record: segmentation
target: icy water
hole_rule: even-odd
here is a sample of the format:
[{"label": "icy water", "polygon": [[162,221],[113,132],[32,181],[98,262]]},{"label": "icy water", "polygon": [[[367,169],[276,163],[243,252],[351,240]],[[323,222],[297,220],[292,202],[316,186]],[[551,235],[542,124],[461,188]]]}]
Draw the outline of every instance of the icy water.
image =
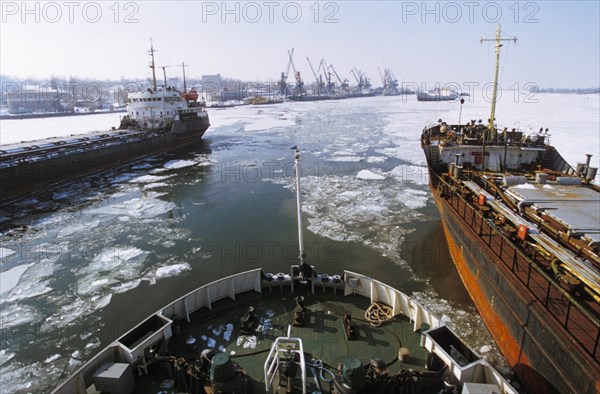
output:
[{"label": "icy water", "polygon": [[[413,295],[450,324],[477,350],[485,345],[496,348],[483,326],[451,263],[436,210],[427,185],[427,174],[418,140],[423,126],[439,119],[458,121],[459,103],[420,103],[412,96],[351,99],[338,102],[285,103],[280,105],[238,107],[209,111],[212,125],[196,153],[153,157],[57,191],[50,196],[21,202],[17,207],[1,212],[0,285],[0,393],[47,392],[98,350],[176,297],[219,277],[258,267],[270,273],[287,272],[290,264],[296,263],[297,243],[292,145],[302,149],[302,191],[307,258],[319,272],[333,274],[348,269],[370,275]],[[572,165],[585,159],[584,153],[593,153],[592,165],[599,165],[600,100],[598,95],[536,95],[534,104],[510,99],[498,104],[499,125],[537,130],[549,126],[552,142]],[[86,124],[72,124],[71,118],[2,122],[1,129],[2,144],[36,137],[108,128],[118,123],[118,114],[90,116]],[[463,107],[462,120],[488,118],[488,103],[473,96]]]}]

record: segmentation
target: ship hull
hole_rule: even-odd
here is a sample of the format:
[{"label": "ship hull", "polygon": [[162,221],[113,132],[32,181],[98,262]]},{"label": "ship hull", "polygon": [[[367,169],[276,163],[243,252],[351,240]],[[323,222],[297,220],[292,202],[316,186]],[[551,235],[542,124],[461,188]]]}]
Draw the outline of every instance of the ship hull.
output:
[{"label": "ship hull", "polygon": [[[123,131],[102,135],[101,139],[88,138],[84,135],[78,136],[78,142],[69,148],[69,144],[59,143],[54,147],[44,150],[30,148],[17,158],[9,159],[3,154],[0,170],[0,205],[5,205],[25,195],[34,194],[42,190],[73,181],[97,172],[117,167],[149,155],[184,149],[201,142],[201,138],[210,125],[207,117],[186,119],[174,122],[169,132],[151,131]],[[38,148],[41,141],[31,143],[32,148]]]},{"label": "ship hull", "polygon": [[466,222],[432,184],[434,199],[440,214],[452,257],[462,281],[479,311],[490,332],[515,373],[528,392],[595,393],[600,392],[600,370],[596,362],[587,354],[579,350],[562,327],[523,283],[515,279],[514,273],[498,258],[473,228]]},{"label": "ship hull", "polygon": [[430,102],[451,101],[455,101],[457,97],[456,96],[438,95],[434,95],[426,93],[421,92],[417,92],[417,100],[419,101],[426,102]]}]

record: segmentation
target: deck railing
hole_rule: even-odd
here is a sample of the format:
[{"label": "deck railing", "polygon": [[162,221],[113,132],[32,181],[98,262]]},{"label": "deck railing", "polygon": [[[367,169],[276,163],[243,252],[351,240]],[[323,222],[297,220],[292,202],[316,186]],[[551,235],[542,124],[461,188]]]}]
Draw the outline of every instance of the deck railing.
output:
[{"label": "deck railing", "polygon": [[[509,269],[517,280],[522,283],[547,311],[596,362],[600,364],[600,320],[591,313],[585,307],[548,275],[544,269],[540,266],[517,245],[506,236],[471,203],[458,193],[454,192],[446,197],[449,205],[454,211],[477,235],[494,255]],[[450,185],[435,174],[436,180],[435,184],[445,184],[447,190],[451,190]]]}]

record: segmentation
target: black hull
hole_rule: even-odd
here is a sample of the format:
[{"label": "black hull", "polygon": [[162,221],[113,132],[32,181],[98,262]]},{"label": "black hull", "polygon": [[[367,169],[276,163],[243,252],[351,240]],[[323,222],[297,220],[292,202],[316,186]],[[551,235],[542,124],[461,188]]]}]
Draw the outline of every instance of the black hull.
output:
[{"label": "black hull", "polygon": [[[80,141],[72,146],[68,144],[60,144],[48,150],[32,149],[21,154],[16,158],[3,155],[0,170],[0,205],[5,205],[26,195],[33,194],[37,191],[76,180],[91,174],[123,165],[149,155],[184,149],[200,142],[202,137],[210,125],[207,117],[187,119],[175,122],[169,132],[159,131],[120,131],[102,135],[102,139],[86,139],[85,135],[78,136]],[[30,143],[37,148],[41,142]]]}]

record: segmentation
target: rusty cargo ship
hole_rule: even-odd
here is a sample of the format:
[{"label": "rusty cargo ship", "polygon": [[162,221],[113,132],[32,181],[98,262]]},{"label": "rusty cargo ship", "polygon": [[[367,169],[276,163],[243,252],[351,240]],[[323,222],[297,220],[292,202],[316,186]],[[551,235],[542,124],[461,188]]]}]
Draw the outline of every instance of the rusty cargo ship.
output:
[{"label": "rusty cargo ship", "polygon": [[[441,120],[423,130],[421,140],[430,175],[429,184],[441,218],[453,260],[463,282],[493,337],[527,392],[600,393],[600,188],[593,183],[597,169],[590,166],[590,154],[585,162],[572,168],[549,142],[548,128],[528,136],[516,129],[499,128],[494,124],[496,95],[494,93],[489,123],[470,121],[465,124],[447,124]],[[497,62],[502,41],[499,28],[496,37],[496,58]]]},{"label": "rusty cargo ship", "polygon": [[165,74],[163,87],[157,87],[155,71],[154,50],[151,45],[152,87],[142,91],[130,93],[127,100],[127,113],[121,120],[119,127],[114,127],[109,131],[45,139],[2,146],[0,152],[0,204],[6,204],[28,195],[104,170],[153,154],[157,154],[184,148],[200,143],[202,137],[210,125],[209,117],[204,107],[198,100],[198,93],[193,89],[187,91],[184,78],[184,92],[168,86]]}]

